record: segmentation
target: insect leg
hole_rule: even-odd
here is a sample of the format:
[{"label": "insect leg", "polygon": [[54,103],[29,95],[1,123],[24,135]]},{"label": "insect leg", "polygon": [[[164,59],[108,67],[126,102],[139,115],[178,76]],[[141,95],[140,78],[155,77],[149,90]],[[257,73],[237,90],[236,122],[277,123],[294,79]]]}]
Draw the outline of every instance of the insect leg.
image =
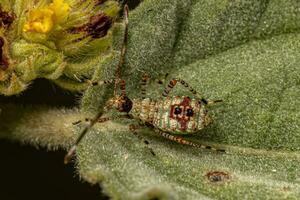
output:
[{"label": "insect leg", "polygon": [[146,89],[149,78],[150,78],[149,75],[145,73],[146,74],[143,74],[141,81],[141,98],[144,99],[146,98]]},{"label": "insect leg", "polygon": [[125,80],[120,80],[120,86],[121,94],[124,96],[126,96],[126,85]]},{"label": "insect leg", "polygon": [[175,87],[178,82],[182,84],[185,87],[193,94],[197,96],[203,103],[208,105],[212,105],[219,102],[222,102],[222,100],[207,100],[198,95],[197,91],[193,88],[186,82],[182,79],[178,78],[173,78],[175,79],[172,79],[164,90],[162,94],[165,97],[167,97],[171,90]]},{"label": "insect leg", "polygon": [[127,5],[128,4],[125,4],[124,9],[124,24],[125,28],[124,33],[123,40],[120,57],[119,62],[116,69],[115,73],[115,77],[114,88],[114,96],[118,95],[116,93],[118,84],[120,84],[121,70],[121,65],[122,67],[125,61],[125,56],[127,47],[128,37],[128,23],[129,23],[128,19],[128,15],[129,9]]},{"label": "insect leg", "polygon": [[[82,139],[90,128],[96,123],[102,123],[111,120],[120,119],[122,118],[131,119],[133,118],[129,115],[118,115],[120,116],[110,117],[100,117],[96,118],[96,117],[92,119],[86,118],[85,121],[89,121],[90,122],[88,126],[85,127],[77,139],[75,143],[70,150],[69,150],[64,159],[64,163],[66,164],[70,161],[72,157],[75,152],[78,145],[81,141]],[[76,125],[82,122],[82,120],[80,120],[78,121],[73,123],[73,125]]]},{"label": "insect leg", "polygon": [[[92,119],[91,119],[90,123],[85,127],[84,128],[77,139],[76,140],[74,144],[70,149],[66,155],[64,159],[64,163],[66,164],[70,161],[72,157],[75,152],[78,145],[89,130],[93,127],[95,123],[99,120],[103,113],[101,112],[100,112]],[[76,124],[78,123],[77,121]]]},{"label": "insect leg", "polygon": [[92,85],[92,86],[104,84],[102,83],[114,83],[114,96],[116,96],[116,93],[118,85],[121,84],[120,88],[121,87],[122,89],[122,83],[125,81],[121,80],[120,81],[121,67],[123,65],[125,61],[125,56],[127,47],[128,37],[128,23],[129,23],[128,19],[128,15],[129,9],[127,4],[125,4],[124,9],[124,26],[125,28],[124,33],[123,40],[119,62],[116,69],[115,74],[115,80],[99,81],[94,82],[88,80],[88,83]]},{"label": "insect leg", "polygon": [[138,135],[137,129],[141,127],[139,126],[137,126],[133,124],[131,124],[129,125],[129,129],[139,140],[143,141],[143,142],[149,150],[152,155],[155,156],[155,154],[152,148],[148,146],[149,142],[143,138],[139,133]]},{"label": "insect leg", "polygon": [[177,143],[191,146],[198,148],[204,149],[208,149],[211,150],[225,153],[226,151],[224,149],[220,149],[205,145],[193,143],[193,142],[186,140],[184,138],[177,136],[172,135],[168,133],[162,131],[158,129],[155,129],[155,132],[164,137],[170,140],[177,142]]},{"label": "insect leg", "polygon": [[[91,86],[99,86],[105,84],[110,84],[114,83],[114,80],[108,80],[92,81],[90,80],[86,77],[83,78],[86,80],[83,80]],[[119,80],[120,88],[122,94],[125,95],[126,95],[126,87],[125,89],[126,84],[124,80]]]},{"label": "insect leg", "polygon": [[[116,118],[104,117],[102,117],[98,119],[97,123],[101,123],[111,120],[116,119]],[[74,125],[77,125],[83,122],[84,121],[88,122],[93,120],[89,118],[85,118],[85,120],[79,120],[75,122],[71,123]],[[123,118],[121,117],[117,116],[119,117],[118,118]]]},{"label": "insect leg", "polygon": [[80,80],[84,82],[85,82],[91,86],[97,86],[105,84],[110,84],[114,83],[114,80],[110,79],[112,80],[104,80],[96,81],[92,81],[87,77],[83,75]]},{"label": "insect leg", "polygon": [[223,102],[223,100],[208,100],[207,103],[207,105],[213,105],[220,102]]},{"label": "insect leg", "polygon": [[[120,59],[115,72],[115,78],[116,76],[114,83],[114,96],[116,96],[117,88],[117,87],[120,83],[120,73],[121,67],[124,63],[126,50],[128,34],[128,10],[129,10],[127,5],[125,5],[124,8],[124,20],[125,28],[123,42],[121,52]],[[94,125],[100,118],[103,114],[103,112],[101,109],[93,119],[91,119],[89,125],[84,128],[75,142],[75,143],[68,152],[65,157],[65,161],[64,159],[65,164],[69,162],[75,152],[78,145],[86,134]],[[125,83],[123,80],[124,84],[124,91],[122,92],[125,92]],[[122,83],[121,85],[121,91],[122,89]]]},{"label": "insect leg", "polygon": [[159,84],[165,84],[166,80],[169,75],[169,73],[166,73],[163,80],[161,79],[155,79],[155,82]]},{"label": "insect leg", "polygon": [[197,93],[195,89],[194,89],[187,83],[183,80],[179,78],[176,78],[172,79],[164,90],[162,94],[165,97],[167,97],[171,90],[175,87],[178,82],[182,84],[182,85],[190,90],[190,92],[191,92],[195,95],[197,95]]}]

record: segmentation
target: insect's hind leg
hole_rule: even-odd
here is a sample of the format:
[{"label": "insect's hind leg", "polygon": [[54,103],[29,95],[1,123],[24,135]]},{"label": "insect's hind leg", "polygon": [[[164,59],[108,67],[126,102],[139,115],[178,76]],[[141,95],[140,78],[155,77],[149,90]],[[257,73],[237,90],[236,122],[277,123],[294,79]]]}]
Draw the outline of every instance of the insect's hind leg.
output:
[{"label": "insect's hind leg", "polygon": [[139,133],[138,135],[137,129],[141,128],[139,127],[141,126],[137,126],[133,124],[131,124],[129,125],[129,129],[139,140],[143,141],[143,142],[149,150],[152,155],[154,156],[156,155],[151,147],[147,146],[149,145],[149,142],[143,138]]},{"label": "insect's hind leg", "polygon": [[[111,117],[102,117],[97,120],[96,123],[102,123],[108,121],[119,119],[131,119],[133,118],[129,115],[117,115],[119,116]],[[83,122],[83,121],[88,122],[92,121],[94,119],[88,118],[83,119],[85,120],[79,120],[72,123],[73,125],[77,125]]]},{"label": "insect's hind leg", "polygon": [[164,137],[172,141],[174,141],[180,144],[192,146],[198,148],[204,149],[208,149],[214,151],[226,153],[227,152],[223,149],[220,149],[210,146],[199,144],[194,143],[190,141],[184,139],[184,138],[177,136],[172,135],[168,133],[162,131],[158,129],[155,129],[155,132]]}]

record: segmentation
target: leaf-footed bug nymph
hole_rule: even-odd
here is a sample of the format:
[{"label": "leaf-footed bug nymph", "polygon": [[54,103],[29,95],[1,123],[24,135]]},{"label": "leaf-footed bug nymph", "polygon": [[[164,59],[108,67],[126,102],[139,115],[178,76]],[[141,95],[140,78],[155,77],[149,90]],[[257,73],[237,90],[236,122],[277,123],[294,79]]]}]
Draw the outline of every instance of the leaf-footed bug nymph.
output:
[{"label": "leaf-footed bug nymph", "polygon": [[[127,96],[125,86],[126,86],[125,81],[120,78],[120,72],[124,62],[127,44],[128,30],[128,6],[125,4],[124,11],[124,23],[125,25],[124,38],[119,62],[115,72],[114,89],[114,96],[109,100],[107,102],[104,108],[104,112],[107,112],[112,109],[114,109],[123,114],[112,118],[110,117],[102,117],[102,112],[100,112],[92,119],[86,119],[90,122],[82,131],[74,144],[65,157],[65,163],[69,162],[76,150],[78,144],[95,123],[100,123],[119,118],[124,118],[135,119],[139,121],[144,125],[153,129],[159,135],[176,142],[182,144],[204,149],[208,149],[221,152],[226,152],[222,149],[218,149],[213,147],[195,143],[187,140],[177,135],[191,134],[195,133],[209,125],[212,121],[208,114],[208,107],[214,104],[223,101],[221,100],[208,100],[198,97],[196,91],[183,80],[179,78],[172,79],[164,90],[161,99],[156,99],[146,98],[146,87],[149,77],[146,73],[142,76],[141,91],[141,99],[131,99]],[[170,92],[177,84],[179,83],[189,90],[196,98],[191,98],[188,96],[178,96],[172,97],[168,96]],[[92,87],[103,84],[110,84],[114,82],[110,80],[106,81],[93,82],[88,80]],[[137,126],[131,124],[129,128],[140,140],[144,139],[136,132]],[[153,155],[155,155],[152,149],[148,147]],[[120,94],[117,94],[118,87],[120,90]],[[73,124],[79,124],[82,121],[79,121]],[[144,140],[145,144],[149,142]]]}]

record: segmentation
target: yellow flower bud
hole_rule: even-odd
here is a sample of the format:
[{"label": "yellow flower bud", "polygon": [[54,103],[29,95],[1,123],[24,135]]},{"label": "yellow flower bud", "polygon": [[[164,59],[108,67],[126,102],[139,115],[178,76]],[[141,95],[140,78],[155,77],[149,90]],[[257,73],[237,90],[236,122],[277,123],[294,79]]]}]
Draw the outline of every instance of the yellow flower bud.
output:
[{"label": "yellow flower bud", "polygon": [[26,32],[49,33],[53,28],[54,26],[59,24],[60,23],[64,20],[65,20],[68,15],[70,10],[70,6],[66,3],[64,3],[64,0],[53,0],[53,2],[49,5],[43,8],[38,8],[31,11],[30,10],[29,16],[27,22],[24,24],[23,31]]},{"label": "yellow flower bud", "polygon": [[59,23],[67,18],[68,15],[70,10],[70,6],[66,3],[64,3],[64,0],[53,0],[53,4],[52,2],[49,6],[49,10],[50,8],[54,13],[54,21],[57,23]]},{"label": "yellow flower bud", "polygon": [[23,31],[25,32],[29,32],[48,33],[53,27],[53,19],[52,21],[53,15],[53,11],[47,8],[42,8],[44,9],[40,9],[32,10],[29,14],[29,18],[28,22],[24,24]]}]

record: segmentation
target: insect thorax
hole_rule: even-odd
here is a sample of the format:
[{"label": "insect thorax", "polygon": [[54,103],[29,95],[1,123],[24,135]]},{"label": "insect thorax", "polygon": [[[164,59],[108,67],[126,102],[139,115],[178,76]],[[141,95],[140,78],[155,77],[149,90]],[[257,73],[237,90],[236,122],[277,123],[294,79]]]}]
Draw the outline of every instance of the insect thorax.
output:
[{"label": "insect thorax", "polygon": [[169,97],[162,99],[157,100],[153,100],[149,98],[143,99],[133,99],[133,107],[130,113],[135,118],[153,125],[155,127],[164,131],[180,134],[187,134],[196,132],[202,129],[210,123],[210,118],[208,117],[206,108],[204,104],[200,101],[196,99],[191,99],[185,96],[180,97]]}]

